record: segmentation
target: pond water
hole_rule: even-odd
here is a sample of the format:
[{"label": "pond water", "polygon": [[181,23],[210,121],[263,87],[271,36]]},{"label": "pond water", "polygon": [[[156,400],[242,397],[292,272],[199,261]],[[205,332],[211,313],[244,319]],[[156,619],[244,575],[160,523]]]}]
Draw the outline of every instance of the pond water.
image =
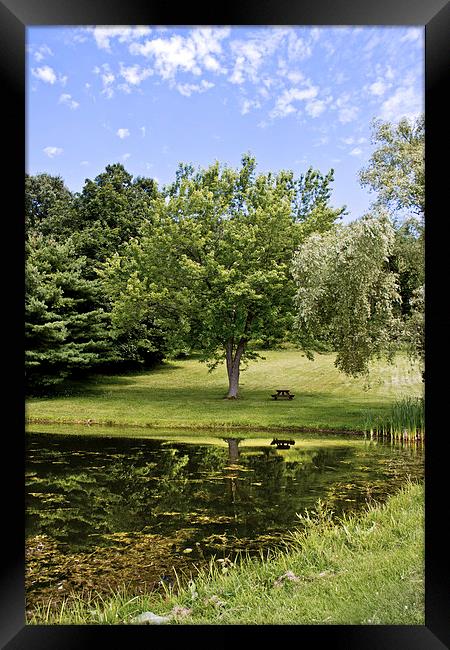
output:
[{"label": "pond water", "polygon": [[205,441],[200,438],[130,438],[44,434],[33,433],[27,435],[26,478],[26,588],[28,609],[51,598],[54,605],[70,593],[91,590],[101,593],[123,586],[133,593],[142,593],[176,581],[176,575],[188,577],[193,567],[200,567],[213,556],[224,561],[222,567],[241,551],[255,552],[279,546],[289,531],[302,525],[297,515],[313,509],[320,498],[338,516],[344,512],[356,511],[372,500],[383,501],[408,479],[423,480],[424,456],[421,445],[396,445],[343,436],[294,436],[295,444],[288,449],[277,449],[268,437],[251,439],[228,438]]}]

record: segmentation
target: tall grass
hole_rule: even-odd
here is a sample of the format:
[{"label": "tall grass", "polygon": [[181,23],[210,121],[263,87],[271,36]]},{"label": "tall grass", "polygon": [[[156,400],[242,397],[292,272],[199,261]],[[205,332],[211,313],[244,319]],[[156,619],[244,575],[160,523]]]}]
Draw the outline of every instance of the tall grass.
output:
[{"label": "tall grass", "polygon": [[383,416],[376,415],[370,411],[365,412],[364,432],[376,437],[390,438],[396,440],[424,440],[425,434],[424,397],[417,397],[407,396],[395,401],[387,415]]}]

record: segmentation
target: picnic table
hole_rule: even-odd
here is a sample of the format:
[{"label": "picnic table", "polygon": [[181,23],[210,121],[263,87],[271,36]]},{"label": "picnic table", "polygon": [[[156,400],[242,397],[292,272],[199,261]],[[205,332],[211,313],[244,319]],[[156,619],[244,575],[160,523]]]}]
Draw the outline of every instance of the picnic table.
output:
[{"label": "picnic table", "polygon": [[273,445],[275,444],[277,447],[277,449],[289,449],[291,445],[295,445],[295,440],[289,439],[282,439],[274,438],[270,444]]},{"label": "picnic table", "polygon": [[293,394],[291,394],[289,389],[277,389],[275,394],[272,394],[271,397],[276,400],[279,398],[286,398],[290,400],[294,398],[296,396]]}]

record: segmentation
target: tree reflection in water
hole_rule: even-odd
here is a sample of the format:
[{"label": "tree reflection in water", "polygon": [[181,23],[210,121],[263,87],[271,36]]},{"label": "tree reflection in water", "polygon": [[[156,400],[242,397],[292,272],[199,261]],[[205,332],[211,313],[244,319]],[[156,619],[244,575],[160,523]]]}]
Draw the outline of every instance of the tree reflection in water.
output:
[{"label": "tree reflection in water", "polygon": [[[33,575],[48,573],[50,586],[57,590],[61,572],[51,573],[57,560],[45,555],[39,545],[45,538],[51,547],[58,546],[58,563],[63,556],[86,566],[85,556],[90,553],[93,559],[102,557],[94,582],[98,585],[102,575],[109,575],[106,548],[117,555],[118,544],[132,563],[140,556],[132,548],[150,548],[145,539],[151,540],[162,549],[147,581],[158,580],[159,568],[166,574],[170,566],[202,561],[213,555],[225,556],[241,550],[255,550],[276,544],[288,530],[300,525],[297,514],[313,508],[319,498],[338,515],[345,511],[358,509],[370,499],[383,500],[400,486],[409,475],[413,479],[423,477],[423,450],[379,444],[373,445],[360,439],[350,443],[346,438],[331,445],[318,437],[303,444],[299,437],[291,450],[278,450],[270,446],[271,438],[251,442],[238,437],[226,437],[214,444],[173,442],[167,440],[64,436],[33,434],[27,438],[27,487],[26,530],[29,539],[27,561]],[[140,575],[138,568],[133,567],[132,576]],[[37,582],[33,593],[37,594],[41,588]],[[59,577],[53,585],[51,575]]]}]

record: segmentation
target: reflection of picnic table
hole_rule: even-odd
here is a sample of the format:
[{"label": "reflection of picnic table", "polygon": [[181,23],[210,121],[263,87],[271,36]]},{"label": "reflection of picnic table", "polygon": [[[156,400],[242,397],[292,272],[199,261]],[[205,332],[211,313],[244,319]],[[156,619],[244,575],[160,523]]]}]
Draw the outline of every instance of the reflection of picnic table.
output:
[{"label": "reflection of picnic table", "polygon": [[289,389],[278,389],[280,390],[276,390],[276,393],[271,395],[272,399],[278,400],[276,399],[280,398],[286,398],[290,400],[294,398],[296,396],[293,394],[291,394]]},{"label": "reflection of picnic table", "polygon": [[275,444],[277,447],[277,449],[289,449],[291,445],[295,445],[295,440],[290,439],[288,440],[284,439],[280,439],[274,438],[270,444],[273,445]]}]

